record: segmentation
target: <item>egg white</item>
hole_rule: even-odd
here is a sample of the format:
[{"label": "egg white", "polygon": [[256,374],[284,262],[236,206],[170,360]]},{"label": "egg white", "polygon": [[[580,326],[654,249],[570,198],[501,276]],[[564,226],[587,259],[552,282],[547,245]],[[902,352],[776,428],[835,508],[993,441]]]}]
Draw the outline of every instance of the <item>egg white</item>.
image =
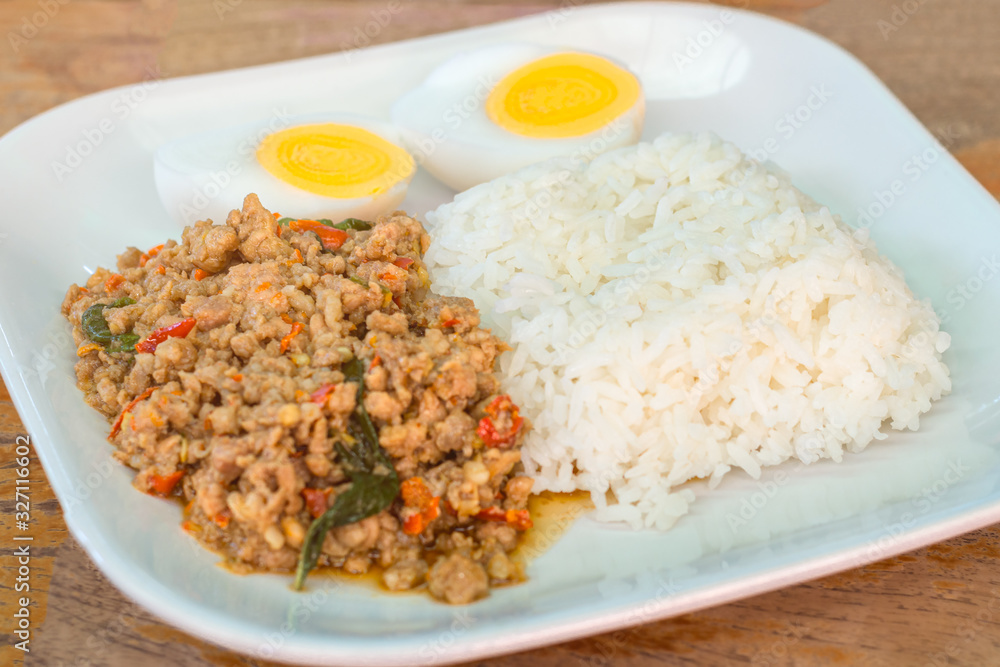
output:
[{"label": "egg white", "polygon": [[505,76],[518,68],[547,55],[577,50],[523,43],[508,43],[486,47],[456,55],[439,66],[416,88],[400,98],[392,107],[391,118],[402,133],[406,147],[419,163],[439,180],[455,190],[463,190],[528,165],[554,157],[569,155],[589,159],[604,151],[636,143],[641,135],[646,103],[640,89],[640,97],[630,109],[598,130],[578,137],[547,139],[527,137],[513,133],[494,123],[487,115],[485,105],[490,92]]},{"label": "egg white", "polygon": [[257,160],[256,151],[262,140],[272,133],[296,126],[317,123],[336,123],[361,127],[399,146],[403,146],[402,136],[390,124],[364,117],[346,114],[310,114],[258,122],[182,137],[161,146],[154,154],[154,174],[157,191],[167,212],[179,223],[189,225],[198,220],[210,219],[218,224],[224,222],[231,210],[240,208],[245,195],[252,192],[257,194],[262,204],[270,210],[289,217],[339,220],[350,217],[369,220],[396,209],[405,197],[412,175],[382,192],[371,196],[348,199],[332,198],[308,192],[283,181],[266,170]]}]

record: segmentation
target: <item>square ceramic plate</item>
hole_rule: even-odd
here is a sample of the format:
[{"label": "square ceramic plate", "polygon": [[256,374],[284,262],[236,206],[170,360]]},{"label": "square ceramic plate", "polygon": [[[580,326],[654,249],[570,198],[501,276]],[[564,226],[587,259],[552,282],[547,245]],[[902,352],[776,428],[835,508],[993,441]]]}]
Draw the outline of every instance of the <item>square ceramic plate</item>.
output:
[{"label": "square ceramic plate", "polygon": [[[1000,265],[1000,208],[873,75],[851,56],[815,35],[771,19],[709,6],[648,3],[580,8],[360,51],[107,91],[72,102],[25,123],[0,141],[0,198],[5,206],[1,237],[0,368],[75,535],[109,579],[140,604],[187,632],[256,656],[309,664],[395,665],[457,661],[519,650],[661,618],[759,593],[925,545],[1000,520],[1000,460],[993,446],[999,432],[1000,346],[993,344],[1000,320]],[[513,39],[602,51],[627,63],[640,75],[649,99],[646,139],[666,130],[712,130],[790,171],[799,186],[853,223],[869,224],[881,250],[904,269],[916,294],[933,299],[955,341],[948,355],[956,389],[923,419],[920,432],[893,435],[842,462],[767,470],[760,481],[732,474],[715,492],[700,489],[695,510],[668,533],[632,532],[581,519],[530,565],[528,583],[494,592],[489,599],[461,609],[434,603],[425,595],[388,596],[366,587],[315,579],[308,594],[292,593],[287,576],[235,576],[180,531],[178,507],[137,494],[124,467],[108,464],[107,424],[82,401],[71,374],[75,351],[58,309],[65,290],[128,245],[149,247],[181,232],[158,203],[150,160],[158,144],[180,135],[285,113],[352,111],[386,117],[391,103],[446,57],[463,50]],[[417,215],[450,198],[452,193],[421,173],[405,206]]]}]

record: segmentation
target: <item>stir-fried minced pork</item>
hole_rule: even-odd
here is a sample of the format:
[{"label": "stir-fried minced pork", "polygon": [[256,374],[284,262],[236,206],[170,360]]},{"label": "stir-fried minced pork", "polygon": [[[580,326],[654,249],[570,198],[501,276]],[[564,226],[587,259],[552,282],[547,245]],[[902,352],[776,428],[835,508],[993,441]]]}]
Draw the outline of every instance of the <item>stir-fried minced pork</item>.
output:
[{"label": "stir-fried minced pork", "polygon": [[[141,491],[185,500],[187,532],[247,568],[287,572],[295,569],[310,525],[356,483],[342,455],[359,447],[351,427],[366,412],[395,471],[400,491],[385,510],[324,533],[318,563],[358,574],[377,565],[389,590],[406,590],[426,583],[431,594],[450,603],[465,603],[486,595],[490,586],[518,580],[523,574],[508,556],[517,543],[517,533],[531,525],[526,507],[532,481],[521,474],[519,448],[528,426],[508,397],[501,395],[493,364],[506,345],[480,326],[472,301],[431,294],[422,256],[430,241],[420,223],[400,212],[379,218],[366,230],[339,230],[317,221],[278,220],[251,193],[222,226],[206,220],[184,229],[180,245],[171,240],[144,253],[131,247],[119,256],[116,273],[100,267],[82,287],[71,285],[62,306],[78,346],[77,379],[87,402],[113,422],[110,437],[119,460],[138,471],[133,484]],[[344,377],[353,359],[363,362],[364,388]]]}]

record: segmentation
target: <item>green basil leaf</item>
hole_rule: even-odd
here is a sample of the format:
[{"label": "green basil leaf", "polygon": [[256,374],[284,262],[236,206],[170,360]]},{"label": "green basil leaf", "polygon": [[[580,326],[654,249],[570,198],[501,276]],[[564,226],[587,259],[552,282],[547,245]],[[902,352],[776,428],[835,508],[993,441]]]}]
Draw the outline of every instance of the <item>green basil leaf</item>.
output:
[{"label": "green basil leaf", "polygon": [[84,311],[81,320],[81,325],[85,335],[93,342],[106,346],[112,341],[112,334],[102,311],[107,307],[106,304],[95,304]]},{"label": "green basil leaf", "polygon": [[367,467],[365,460],[361,457],[359,448],[349,447],[340,442],[336,442],[334,447],[348,475],[354,472],[363,472]]},{"label": "green basil leaf", "polygon": [[131,332],[112,337],[112,344],[107,348],[108,353],[127,352],[135,353],[135,344],[140,340],[139,336]]},{"label": "green basil leaf", "polygon": [[379,513],[391,505],[399,491],[399,483],[396,475],[377,475],[365,473],[356,473],[351,478],[352,482],[350,488],[337,496],[332,506],[311,524],[305,537],[296,572],[294,588],[300,590],[308,574],[315,566],[318,561],[326,534],[333,528],[357,522]]},{"label": "green basil leaf", "polygon": [[112,352],[134,351],[134,346],[140,338],[132,332],[119,335],[112,334],[103,313],[105,308],[117,308],[135,304],[135,300],[128,297],[122,297],[110,304],[96,304],[86,309],[81,317],[81,326],[88,339],[105,347],[106,351]]},{"label": "green basil leaf", "polygon": [[346,382],[353,382],[358,384],[357,398],[361,406],[360,400],[363,396],[364,382],[364,372],[365,370],[363,362],[357,357],[353,357],[348,361],[344,363],[342,370]]},{"label": "green basil leaf", "polygon": [[326,533],[332,528],[353,523],[377,514],[389,507],[400,492],[399,479],[389,456],[379,444],[377,433],[363,403],[364,389],[364,364],[359,358],[353,358],[343,366],[345,381],[357,383],[356,407],[349,428],[356,442],[350,448],[339,441],[334,446],[351,481],[350,488],[336,497],[334,504],[311,524],[304,540],[296,572],[294,588],[301,589],[306,577],[318,561]]},{"label": "green basil leaf", "polygon": [[346,218],[346,219],[336,224],[331,225],[335,228],[342,230],[349,230],[366,231],[371,229],[371,225],[369,222],[355,218]]}]

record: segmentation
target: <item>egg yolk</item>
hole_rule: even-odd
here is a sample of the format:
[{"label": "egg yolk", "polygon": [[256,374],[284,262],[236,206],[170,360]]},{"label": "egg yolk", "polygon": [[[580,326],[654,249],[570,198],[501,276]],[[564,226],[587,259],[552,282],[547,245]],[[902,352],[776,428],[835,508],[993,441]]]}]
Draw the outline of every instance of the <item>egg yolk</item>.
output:
[{"label": "egg yolk", "polygon": [[333,198],[350,199],[374,195],[386,190],[412,174],[415,167],[413,159],[405,150],[371,132],[355,126],[327,123],[297,126],[270,134],[261,143],[257,151],[257,159],[266,170],[278,179],[311,193]]},{"label": "egg yolk", "polygon": [[600,129],[635,105],[640,96],[640,84],[634,75],[604,58],[584,53],[560,53],[538,59],[510,73],[495,86],[486,101],[486,113],[494,123],[513,133],[534,138],[561,138],[581,136]]}]

